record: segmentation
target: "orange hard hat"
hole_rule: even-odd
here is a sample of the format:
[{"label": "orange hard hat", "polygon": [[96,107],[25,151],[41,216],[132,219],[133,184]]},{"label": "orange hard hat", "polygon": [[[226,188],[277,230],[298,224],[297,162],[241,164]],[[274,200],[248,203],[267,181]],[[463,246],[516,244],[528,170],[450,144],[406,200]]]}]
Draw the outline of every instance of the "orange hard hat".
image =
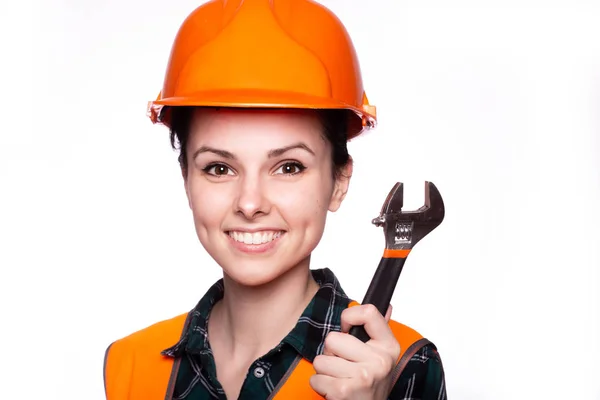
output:
[{"label": "orange hard hat", "polygon": [[347,30],[335,14],[322,5],[310,0],[212,0],[195,9],[184,21],[177,34],[171,52],[162,89],[157,99],[149,103],[148,114],[153,122],[169,125],[168,109],[172,106],[204,106],[318,109],[350,109],[349,139],[376,125],[376,108],[369,103],[365,92],[356,51]]}]

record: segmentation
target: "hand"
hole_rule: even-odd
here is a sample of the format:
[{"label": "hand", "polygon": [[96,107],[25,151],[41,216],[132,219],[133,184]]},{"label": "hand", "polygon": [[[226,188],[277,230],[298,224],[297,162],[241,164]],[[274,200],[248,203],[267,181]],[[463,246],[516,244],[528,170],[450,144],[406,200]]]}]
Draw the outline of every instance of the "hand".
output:
[{"label": "hand", "polygon": [[[400,354],[400,346],[393,334],[388,324],[393,309],[390,305],[384,318],[373,305],[359,305],[343,310],[341,317],[341,332],[331,332],[326,336],[323,354],[316,357],[313,363],[316,373],[310,379],[310,384],[313,389],[327,400],[348,400],[352,399],[369,400],[383,400],[387,399],[393,383],[391,373],[395,366]],[[353,325],[363,325],[367,333],[371,339],[365,343],[347,333]]]}]

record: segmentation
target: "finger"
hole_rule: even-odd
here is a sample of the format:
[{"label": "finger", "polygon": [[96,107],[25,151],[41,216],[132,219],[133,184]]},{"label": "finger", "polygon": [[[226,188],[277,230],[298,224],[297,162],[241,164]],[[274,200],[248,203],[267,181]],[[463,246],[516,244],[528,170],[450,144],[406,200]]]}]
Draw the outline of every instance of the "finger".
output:
[{"label": "finger", "polygon": [[313,361],[313,366],[317,374],[338,378],[349,378],[355,375],[356,365],[357,364],[336,356],[318,355]]},{"label": "finger", "polygon": [[[378,311],[376,307],[370,304],[369,304],[346,308],[341,315],[341,327],[343,332],[348,332],[351,326],[359,326],[363,325],[365,330],[371,339],[374,340],[388,341],[394,338],[393,334],[384,316]],[[392,312],[388,309],[390,313]]]},{"label": "finger", "polygon": [[328,393],[332,392],[335,386],[335,381],[338,379],[327,375],[315,374],[310,377],[309,383],[313,390],[323,397],[327,399]]},{"label": "finger", "polygon": [[388,307],[387,311],[385,315],[385,319],[387,323],[388,322],[390,321],[393,309],[393,306],[390,304]]},{"label": "finger", "polygon": [[326,356],[336,356],[336,355],[332,349],[330,343],[332,339],[332,338],[328,337],[332,335],[335,336],[337,333],[334,331],[330,331],[332,332],[328,333],[324,342],[324,346],[323,349],[322,354]]},{"label": "finger", "polygon": [[345,333],[337,332],[330,332],[325,339],[323,354],[330,356],[336,356],[352,362],[358,362],[368,360],[372,357],[373,348],[357,338]]}]

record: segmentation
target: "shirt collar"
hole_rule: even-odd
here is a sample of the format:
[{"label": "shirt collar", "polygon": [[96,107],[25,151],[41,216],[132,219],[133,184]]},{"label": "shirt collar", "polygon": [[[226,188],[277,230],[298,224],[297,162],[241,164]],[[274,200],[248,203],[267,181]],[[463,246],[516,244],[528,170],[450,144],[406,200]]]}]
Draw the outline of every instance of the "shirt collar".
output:
[{"label": "shirt collar", "polygon": [[[298,320],[295,326],[281,342],[291,346],[303,357],[312,362],[317,355],[322,353],[325,338],[330,331],[339,331],[341,327],[341,313],[348,305],[350,301],[341,287],[336,277],[330,269],[323,269],[311,270],[313,277],[319,285],[319,289]],[[178,343],[167,349],[163,350],[162,354],[171,357],[179,357],[185,354],[199,354],[210,351],[207,340],[207,324],[210,313],[214,304],[223,298],[224,291],[223,279],[219,279],[206,293],[191,312],[189,324]]]}]

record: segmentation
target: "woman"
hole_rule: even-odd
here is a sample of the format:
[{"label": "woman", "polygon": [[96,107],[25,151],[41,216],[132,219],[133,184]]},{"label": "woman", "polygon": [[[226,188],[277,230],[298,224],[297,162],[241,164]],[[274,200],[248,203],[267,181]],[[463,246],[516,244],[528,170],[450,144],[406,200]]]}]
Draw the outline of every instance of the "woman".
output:
[{"label": "woman", "polygon": [[[172,145],[180,148],[179,161],[199,241],[223,270],[223,278],[214,284],[190,312],[145,328],[109,345],[105,359],[105,385],[108,399],[270,399],[445,399],[444,373],[435,346],[411,329],[390,319],[391,308],[385,317],[370,305],[359,305],[347,298],[331,269],[310,270],[310,256],[322,237],[328,212],[335,212],[344,200],[352,173],[352,162],[345,143],[375,123],[375,110],[365,96],[355,50],[342,24],[329,10],[309,0],[214,0],[199,7],[184,22],[175,41],[160,97],[150,105],[150,117],[170,127]],[[366,344],[347,333],[350,327],[363,324],[371,339]]]}]

